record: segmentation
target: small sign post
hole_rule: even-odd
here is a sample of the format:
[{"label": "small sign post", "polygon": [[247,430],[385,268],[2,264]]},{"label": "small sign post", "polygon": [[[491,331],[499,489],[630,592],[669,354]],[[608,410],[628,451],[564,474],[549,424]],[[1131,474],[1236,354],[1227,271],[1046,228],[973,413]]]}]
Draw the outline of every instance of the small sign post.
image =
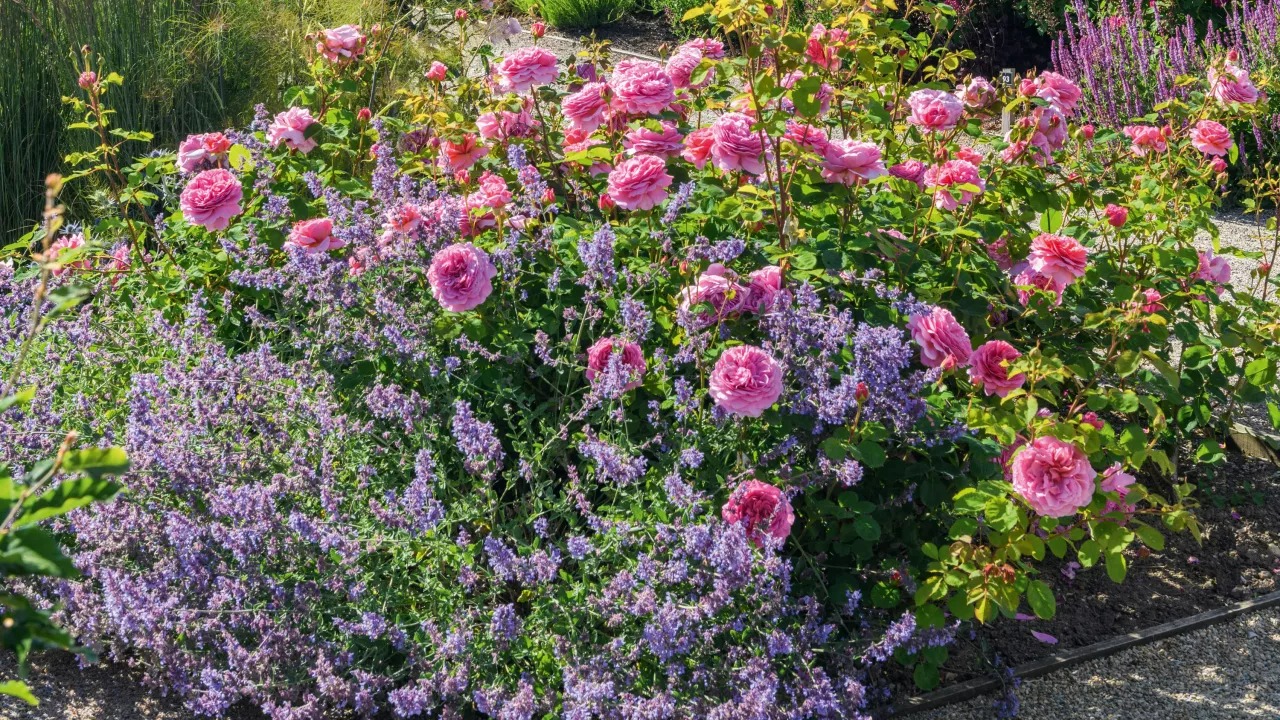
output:
[{"label": "small sign post", "polygon": [[[1015,79],[1015,70],[1012,68],[1003,68],[1000,74],[1001,82],[1007,87],[1011,87]],[[1005,108],[1002,111],[1002,135],[1007,136],[1011,128],[1011,115],[1009,109]]]}]

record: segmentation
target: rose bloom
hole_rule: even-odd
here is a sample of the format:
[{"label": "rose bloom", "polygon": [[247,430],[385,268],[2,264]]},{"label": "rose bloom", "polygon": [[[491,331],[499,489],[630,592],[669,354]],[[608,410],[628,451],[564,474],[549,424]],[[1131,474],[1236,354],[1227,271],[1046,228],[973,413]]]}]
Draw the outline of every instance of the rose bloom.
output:
[{"label": "rose bloom", "polygon": [[788,536],[795,519],[793,508],[784,494],[777,487],[752,479],[739,485],[722,508],[722,517],[726,523],[743,525],[749,539],[758,546],[767,535],[781,542]]},{"label": "rose bloom", "polygon": [[476,120],[477,128],[482,138],[493,140],[503,140],[511,138],[531,137],[539,124],[532,116],[527,107],[519,112],[503,111],[482,113]]},{"label": "rose bloom", "polygon": [[432,62],[425,74],[426,79],[438,83],[443,82],[447,77],[448,70],[446,65],[437,60]]},{"label": "rose bloom", "polygon": [[476,191],[464,197],[460,208],[461,212],[459,216],[459,234],[465,238],[475,237],[485,230],[496,226],[497,222],[488,198],[483,191]]},{"label": "rose bloom", "polygon": [[1043,71],[1035,82],[1035,96],[1045,100],[1053,107],[1065,115],[1070,116],[1082,96],[1082,92],[1074,82],[1062,75],[1051,71]]},{"label": "rose bloom", "polygon": [[1226,155],[1234,144],[1234,140],[1228,129],[1220,123],[1210,120],[1202,120],[1197,123],[1192,132],[1191,137],[1193,147],[1207,155],[1220,156]]},{"label": "rose bloom", "polygon": [[751,309],[761,313],[769,312],[777,305],[782,291],[782,284],[783,276],[781,268],[777,266],[767,266],[750,273],[748,277],[749,281],[747,296],[747,302]]},{"label": "rose bloom", "polygon": [[192,173],[214,163],[228,152],[231,146],[231,141],[220,132],[190,135],[178,146],[177,161],[177,166],[185,174]]},{"label": "rose bloom", "polygon": [[1143,300],[1141,302],[1141,308],[1143,312],[1150,314],[1156,313],[1164,309],[1162,303],[1163,297],[1160,292],[1151,288],[1142,291]]},{"label": "rose bloom", "polygon": [[1135,483],[1136,479],[1134,476],[1123,471],[1121,464],[1117,462],[1103,471],[1100,489],[1105,492],[1116,492],[1122,497],[1127,495],[1129,486]]},{"label": "rose bloom", "polygon": [[[684,89],[693,87],[691,81],[692,75],[703,59],[703,55],[700,50],[690,47],[684,47],[671,56],[666,63],[666,72],[676,89]],[[707,76],[697,87],[704,87],[709,84],[712,78],[709,72]]]},{"label": "rose bloom", "polygon": [[1055,305],[1061,305],[1063,292],[1067,285],[1050,276],[1042,274],[1027,267],[1020,272],[1016,273],[1013,282],[1018,287],[1017,292],[1020,304],[1024,306],[1028,305],[1033,294],[1032,290],[1023,289],[1029,287],[1052,294],[1055,299]]},{"label": "rose bloom", "polygon": [[1199,265],[1197,271],[1193,274],[1193,279],[1223,285],[1231,281],[1231,266],[1225,257],[1214,255],[1211,251],[1199,252]]},{"label": "rose bloom", "polygon": [[364,53],[367,39],[358,26],[349,24],[335,28],[322,30],[315,49],[330,62],[346,62],[358,57]]},{"label": "rose bloom", "polygon": [[1050,277],[1055,283],[1065,287],[1084,275],[1088,261],[1088,254],[1086,248],[1074,238],[1054,234],[1042,233],[1033,240],[1027,260],[1030,268],[1040,274]]},{"label": "rose bloom", "polygon": [[302,249],[308,253],[317,253],[339,248],[344,246],[344,241],[332,235],[333,224],[331,219],[325,217],[307,220],[295,223],[288,236],[286,243]]},{"label": "rose bloom", "polygon": [[686,312],[692,312],[696,306],[705,304],[711,306],[712,312],[701,312],[695,319],[700,325],[710,325],[732,314],[753,309],[751,288],[738,283],[737,276],[720,263],[713,263],[698,278],[694,286],[684,288],[681,292],[679,307]]},{"label": "rose bloom", "polygon": [[937,132],[955,129],[963,114],[964,104],[952,94],[940,90],[924,89],[913,92],[909,97],[907,103],[911,110],[908,122],[923,129]]},{"label": "rose bloom", "polygon": [[413,232],[420,227],[423,220],[423,215],[420,208],[416,205],[407,203],[387,211],[382,226],[384,234],[382,239],[384,243],[394,238],[394,234],[405,234]]},{"label": "rose bloom", "polygon": [[921,347],[921,362],[928,367],[948,369],[969,364],[972,352],[972,346],[968,334],[948,310],[935,306],[929,314],[917,313],[910,316],[907,326],[912,338]]},{"label": "rose bloom", "polygon": [[714,142],[713,131],[709,127],[695,130],[684,138],[684,148],[681,153],[681,157],[695,166],[699,170],[703,169],[710,158]]},{"label": "rose bloom", "polygon": [[589,82],[576,92],[565,97],[562,101],[562,113],[572,127],[591,132],[601,126],[606,121],[606,114],[609,104],[605,97],[608,86],[602,82]]},{"label": "rose bloom", "polygon": [[972,109],[981,109],[990,104],[996,97],[996,90],[986,78],[977,75],[965,86],[957,90],[957,95],[966,106]]},{"label": "rose bloom", "polygon": [[961,147],[954,151],[953,155],[955,159],[963,160],[977,166],[981,164],[985,158],[981,153],[971,148],[965,147]]},{"label": "rose bloom", "polygon": [[469,169],[481,158],[489,152],[489,147],[479,144],[475,135],[468,133],[463,136],[461,143],[455,143],[447,139],[442,144],[443,154],[449,169],[455,172]]},{"label": "rose bloom", "polygon": [[646,372],[647,366],[641,347],[637,343],[606,337],[600,339],[587,350],[587,365],[586,376],[589,381],[594,381],[598,374],[606,370],[611,356],[616,352],[621,355],[621,361],[633,379],[623,387],[627,390],[633,389],[642,385],[641,376]]},{"label": "rose bloom", "polygon": [[1132,139],[1132,151],[1139,157],[1145,156],[1150,152],[1165,152],[1167,148],[1166,137],[1160,128],[1149,126],[1136,125],[1123,127],[1123,133]]},{"label": "rose bloom", "polygon": [[613,91],[612,108],[618,112],[639,115],[662,113],[675,99],[674,84],[661,65],[654,62],[635,60],[624,60],[615,67],[609,84]]},{"label": "rose bloom", "polygon": [[1050,517],[1061,517],[1074,514],[1092,500],[1097,472],[1089,465],[1087,457],[1078,447],[1051,436],[1042,436],[1023,447],[1014,457],[1011,464],[1011,479],[1014,490],[1040,515]]},{"label": "rose bloom", "polygon": [[[985,191],[985,181],[981,178],[978,168],[968,161],[957,159],[948,161],[939,166],[934,166],[925,171],[922,179],[925,186],[934,190],[933,200],[936,208],[949,211],[954,210],[961,205],[967,205],[979,193]],[[959,191],[961,196],[957,199],[948,188],[963,185],[969,185],[978,188],[976,192],[968,189]]]},{"label": "rose bloom", "polygon": [[[85,245],[84,238],[82,233],[61,236],[49,245],[47,260],[55,263],[62,253]],[[51,271],[54,276],[60,276],[72,270],[90,269],[91,265],[90,261],[86,258],[62,266]]]},{"label": "rose bloom", "polygon": [[640,155],[621,162],[608,175],[608,192],[618,207],[629,210],[648,210],[662,203],[667,197],[667,190],[674,178],[667,172],[665,162],[662,158],[651,155]]},{"label": "rose bloom", "polygon": [[823,159],[821,173],[822,177],[829,182],[837,182],[848,186],[869,181],[883,176],[887,174],[880,150],[875,144],[845,139],[830,141],[821,153]]},{"label": "rose bloom", "polygon": [[698,51],[705,57],[715,60],[719,60],[725,58],[725,48],[723,42],[710,38],[696,38],[680,45],[676,50],[694,49]]},{"label": "rose bloom", "polygon": [[753,122],[752,118],[742,113],[730,112],[718,117],[712,125],[712,146],[711,151],[712,161],[715,166],[727,172],[738,170],[752,174],[758,175],[764,172],[764,166],[761,160],[764,146],[761,134],[751,129]]},{"label": "rose bloom", "polygon": [[278,147],[282,142],[290,149],[304,154],[308,153],[317,146],[317,142],[312,138],[306,137],[306,130],[317,122],[306,108],[293,107],[276,115],[269,126],[267,134],[268,143],[273,147]]},{"label": "rose bloom", "polygon": [[972,381],[982,386],[986,395],[996,395],[1002,398],[1022,386],[1026,379],[1025,374],[1021,373],[1009,377],[1009,364],[1022,356],[1011,344],[1002,340],[991,340],[976,348],[970,356],[971,364],[969,374]]},{"label": "rose bloom", "polygon": [[1251,104],[1258,102],[1260,96],[1256,86],[1252,83],[1248,71],[1228,62],[1221,73],[1215,68],[1209,70],[1208,77],[1210,88],[1210,95],[1215,99],[1224,104],[1234,103]]},{"label": "rose bloom", "polygon": [[555,83],[558,73],[556,55],[541,47],[531,46],[517,49],[509,53],[496,66],[497,73],[507,90],[518,93],[526,93],[535,86]]},{"label": "rose bloom", "polygon": [[823,129],[807,124],[793,120],[788,120],[786,126],[785,139],[802,148],[822,154],[831,140]]},{"label": "rose bloom", "polygon": [[461,312],[473,309],[483,303],[492,291],[491,281],[498,272],[485,252],[468,242],[454,244],[439,251],[433,257],[427,274],[433,295],[445,310],[456,312]]},{"label": "rose bloom", "polygon": [[923,188],[923,179],[928,167],[922,162],[918,160],[906,160],[889,168],[888,173],[895,177],[912,182]]},{"label": "rose bloom", "polygon": [[1127,208],[1113,204],[1108,204],[1105,209],[1104,212],[1107,217],[1107,221],[1111,226],[1119,228],[1125,224],[1128,216],[1128,212]]},{"label": "rose bloom", "polygon": [[661,121],[661,131],[642,125],[632,129],[623,136],[623,144],[630,155],[637,155],[646,154],[672,158],[680,155],[683,149],[683,138],[675,124],[670,121]]},{"label": "rose bloom", "polygon": [[840,29],[828,29],[821,23],[814,25],[806,44],[806,56],[813,64],[836,73],[842,67],[842,62],[838,56],[839,45],[845,42],[848,36],[847,31]]},{"label": "rose bloom", "polygon": [[749,345],[739,345],[724,351],[716,363],[709,377],[709,391],[717,406],[732,415],[758,417],[776,403],[783,391],[783,369],[776,360],[763,349]]},{"label": "rose bloom", "polygon": [[180,196],[180,208],[186,221],[192,224],[200,225],[209,230],[220,230],[227,227],[231,218],[242,213],[241,203],[243,192],[240,180],[230,171],[223,169],[210,169],[195,175],[183,190]]}]

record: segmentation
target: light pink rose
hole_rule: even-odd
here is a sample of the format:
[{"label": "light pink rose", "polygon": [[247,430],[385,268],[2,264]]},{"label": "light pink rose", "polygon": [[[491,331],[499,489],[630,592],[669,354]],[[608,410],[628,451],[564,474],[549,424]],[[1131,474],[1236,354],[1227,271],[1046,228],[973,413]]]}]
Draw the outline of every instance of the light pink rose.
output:
[{"label": "light pink rose", "polygon": [[1014,457],[1011,464],[1012,486],[1036,513],[1048,517],[1060,517],[1073,515],[1092,500],[1097,472],[1091,467],[1085,454],[1076,446],[1051,436],[1042,436],[1023,447]]},{"label": "light pink rose", "polygon": [[761,545],[767,535],[779,541],[785,540],[789,534],[795,518],[792,506],[780,488],[752,479],[739,485],[722,508],[722,517],[727,524],[742,523],[748,537],[754,544]]},{"label": "light pink rose", "polygon": [[705,57],[715,60],[719,60],[725,58],[725,49],[722,41],[710,38],[696,38],[683,44],[677,48],[677,52],[686,49],[694,49],[698,51]]},{"label": "light pink rose", "polygon": [[822,177],[829,182],[836,182],[846,185],[852,185],[866,182],[883,176],[887,174],[880,150],[875,144],[845,139],[830,141],[821,153],[823,159],[821,173]]},{"label": "light pink rose", "polygon": [[492,292],[491,280],[498,272],[485,252],[468,242],[454,244],[441,250],[433,257],[428,272],[428,279],[434,296],[445,310],[455,312],[463,312],[479,306]]},{"label": "light pink rose", "polygon": [[483,204],[496,210],[501,209],[511,202],[513,196],[505,179],[499,175],[486,171],[478,180],[478,192],[483,199]]},{"label": "light pink rose", "polygon": [[1107,217],[1107,222],[1113,227],[1122,227],[1127,221],[1128,213],[1128,209],[1122,206],[1112,204],[1108,204],[1105,208],[1104,212]]},{"label": "light pink rose", "polygon": [[365,52],[367,39],[358,26],[349,24],[335,28],[322,30],[319,34],[316,50],[330,62],[346,62],[357,58]]},{"label": "light pink rose", "polygon": [[981,153],[971,148],[966,147],[962,147],[955,150],[953,154],[955,159],[963,160],[979,167],[985,158]]},{"label": "light pink rose", "polygon": [[667,172],[665,163],[662,158],[651,155],[641,155],[622,161],[608,175],[608,192],[618,207],[629,210],[648,210],[662,203],[667,197],[667,190],[674,178]]},{"label": "light pink rose", "polygon": [[736,275],[719,263],[713,263],[697,280],[695,285],[681,290],[679,307],[684,311],[691,312],[699,305],[709,305],[712,312],[700,312],[695,319],[701,325],[711,325],[735,313],[742,312],[753,309],[751,287],[738,283]]},{"label": "light pink rose", "polygon": [[609,103],[606,97],[607,85],[602,82],[589,82],[576,92],[565,97],[561,102],[562,113],[572,126],[591,133],[605,122]]},{"label": "light pink rose", "polygon": [[277,147],[282,143],[290,149],[304,154],[308,153],[317,146],[317,142],[312,138],[306,136],[307,129],[317,123],[307,108],[293,107],[276,115],[270,125],[267,134],[268,143],[273,147]]},{"label": "light pink rose", "polygon": [[456,143],[447,139],[442,143],[443,155],[447,162],[449,170],[456,172],[466,170],[473,166],[478,160],[489,152],[489,147],[479,144],[475,135],[468,133],[463,136],[461,142]]},{"label": "light pink rose", "polygon": [[923,189],[924,185],[923,179],[928,167],[922,162],[918,160],[906,160],[889,168],[889,174],[895,177],[915,183]]},{"label": "light pink rose", "polygon": [[587,365],[586,376],[589,381],[594,381],[598,375],[607,369],[611,357],[616,351],[621,357],[621,363],[633,379],[624,386],[627,391],[643,385],[641,378],[646,371],[647,366],[642,349],[639,344],[614,338],[605,337],[600,339],[587,350]]},{"label": "light pink rose", "polygon": [[438,83],[443,82],[447,77],[448,69],[446,65],[437,60],[432,62],[425,74],[426,79]]},{"label": "light pink rose", "polygon": [[[1035,290],[1047,292],[1053,295],[1055,299],[1055,305],[1061,305],[1062,299],[1062,294],[1068,283],[1061,283],[1053,277],[1042,274],[1028,267],[1015,274],[1013,281],[1018,288],[1017,293],[1020,303],[1024,306],[1028,305]],[[1033,288],[1034,290],[1024,289]]]},{"label": "light pink rose", "polygon": [[1082,96],[1082,92],[1074,82],[1062,75],[1051,71],[1043,71],[1035,81],[1035,96],[1045,100],[1053,107],[1067,116],[1071,115]]},{"label": "light pink rose", "polygon": [[541,47],[527,46],[515,50],[509,53],[496,65],[496,71],[506,90],[518,93],[526,93],[535,86],[555,83],[558,73],[556,55]]},{"label": "light pink rose", "polygon": [[611,102],[612,109],[621,113],[640,115],[662,113],[675,99],[674,84],[661,65],[655,62],[636,60],[624,60],[615,67],[609,84],[614,93]]},{"label": "light pink rose", "polygon": [[730,112],[718,117],[711,127],[713,141],[711,151],[712,162],[717,167],[727,172],[738,170],[752,174],[758,175],[764,172],[764,166],[761,160],[764,146],[761,132],[750,129],[754,121],[744,113]]},{"label": "light pink rose", "polygon": [[1221,256],[1217,256],[1211,251],[1205,251],[1198,254],[1199,265],[1197,271],[1193,274],[1193,279],[1224,285],[1231,280],[1231,268],[1227,259]]},{"label": "light pink rose", "polygon": [[980,109],[985,107],[995,100],[997,93],[995,89],[987,79],[981,76],[977,76],[972,78],[968,84],[957,91],[957,95],[966,106],[972,109]]},{"label": "light pink rose", "polygon": [[907,326],[912,338],[921,347],[921,362],[928,367],[947,369],[969,365],[973,347],[968,334],[948,310],[936,306],[929,314],[918,313],[910,316]]},{"label": "light pink rose", "polygon": [[1105,492],[1116,492],[1123,498],[1128,492],[1128,488],[1137,481],[1134,476],[1123,471],[1121,464],[1117,462],[1103,471],[1100,489]]},{"label": "light pink rose", "polygon": [[[63,253],[85,245],[83,233],[76,233],[71,235],[65,235],[56,239],[50,244],[47,256],[47,261],[56,262]],[[60,276],[70,271],[88,269],[92,266],[90,261],[86,258],[77,261],[64,264],[60,267],[51,271],[54,276]]]},{"label": "light pink rose", "polygon": [[709,391],[717,406],[729,413],[740,416],[758,417],[777,402],[783,391],[783,370],[777,361],[763,349],[748,345],[739,345],[724,351],[716,363],[709,377]]},{"label": "light pink rose", "polygon": [[779,266],[767,266],[750,273],[748,277],[749,282],[747,296],[747,301],[751,309],[761,313],[766,313],[777,307],[782,291],[783,272]]},{"label": "light pink rose", "polygon": [[538,124],[527,108],[517,112],[505,110],[483,113],[476,118],[476,125],[481,137],[488,140],[505,140],[511,138],[519,138],[532,136]]},{"label": "light pink rose", "polygon": [[1123,134],[1132,139],[1132,151],[1139,157],[1144,156],[1151,152],[1165,152],[1167,148],[1167,140],[1161,129],[1151,126],[1136,125],[1123,127]]},{"label": "light pink rose", "polygon": [[1054,234],[1042,233],[1033,240],[1027,260],[1030,268],[1040,274],[1051,278],[1055,284],[1064,288],[1085,274],[1088,262],[1088,253],[1085,247],[1074,238]]},{"label": "light pink rose", "polygon": [[968,373],[975,384],[981,384],[986,395],[996,395],[1002,398],[1022,386],[1026,379],[1025,374],[1021,373],[1009,377],[1009,365],[1022,356],[1011,344],[1002,340],[990,340],[974,350],[970,358],[972,363]]},{"label": "light pink rose", "polygon": [[344,241],[332,235],[333,224],[331,219],[324,217],[315,219],[305,220],[295,223],[288,236],[286,243],[302,249],[308,253],[319,253],[339,248],[345,245]]},{"label": "light pink rose", "polygon": [[178,147],[177,160],[177,167],[185,174],[189,174],[215,164],[220,159],[226,155],[230,148],[232,143],[222,132],[189,135]]},{"label": "light pink rose", "polygon": [[955,129],[963,114],[964,104],[952,94],[941,90],[923,89],[913,92],[908,98],[907,103],[911,111],[908,122],[922,129],[937,132],[949,131]]},{"label": "light pink rose", "polygon": [[483,191],[476,191],[464,197],[461,205],[459,219],[459,234],[463,237],[468,238],[475,237],[487,229],[496,227],[497,223],[493,210],[489,203],[489,199]]},{"label": "light pink rose", "polygon": [[673,121],[662,121],[660,124],[661,130],[655,130],[645,125],[641,125],[628,131],[623,138],[623,144],[629,155],[638,155],[645,154],[661,156],[665,158],[672,158],[680,155],[684,147],[683,138]]},{"label": "light pink rose", "polygon": [[691,163],[699,170],[703,169],[711,157],[712,148],[714,144],[713,130],[709,127],[695,130],[684,138],[684,148],[681,154],[682,158]]},{"label": "light pink rose", "polygon": [[802,148],[819,154],[823,153],[830,141],[829,137],[823,129],[804,123],[789,119],[786,124],[786,132],[783,138]]},{"label": "light pink rose", "polygon": [[1197,123],[1192,132],[1191,137],[1193,147],[1207,155],[1218,156],[1227,155],[1234,144],[1234,140],[1229,130],[1223,124],[1210,120],[1202,120]]},{"label": "light pink rose", "polygon": [[1253,104],[1258,102],[1260,95],[1256,87],[1252,82],[1247,71],[1233,64],[1228,61],[1221,72],[1214,68],[1209,70],[1208,77],[1210,88],[1210,95],[1221,103],[1226,104],[1234,103]]},{"label": "light pink rose", "polygon": [[[686,47],[679,50],[669,58],[666,64],[666,71],[676,89],[685,89],[693,87],[691,80],[693,74],[703,59],[703,55],[700,50],[690,47]],[[704,87],[709,84],[712,78],[709,72],[707,76],[697,87]]]},{"label": "light pink rose", "polygon": [[180,195],[180,208],[186,221],[192,224],[200,225],[209,230],[220,230],[227,227],[231,218],[242,213],[241,203],[243,192],[240,180],[230,171],[223,169],[210,169],[193,176]]},{"label": "light pink rose", "polygon": [[[926,170],[922,178],[924,185],[933,191],[934,206],[940,209],[949,211],[954,210],[961,205],[967,205],[978,194],[985,191],[985,183],[975,165],[965,160],[954,159],[937,166],[933,166]],[[949,188],[968,185],[977,188],[976,191],[968,189],[961,190],[958,200]]]}]

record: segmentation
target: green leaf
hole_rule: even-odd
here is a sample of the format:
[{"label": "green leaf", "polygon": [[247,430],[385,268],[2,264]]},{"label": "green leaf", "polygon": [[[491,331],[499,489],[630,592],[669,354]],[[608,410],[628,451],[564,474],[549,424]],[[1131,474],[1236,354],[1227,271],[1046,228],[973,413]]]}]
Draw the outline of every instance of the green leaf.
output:
[{"label": "green leaf", "polygon": [[822,108],[817,96],[821,90],[822,78],[816,75],[809,75],[796,82],[792,89],[792,101],[797,111],[804,116],[815,117]]},{"label": "green leaf", "polygon": [[62,468],[67,472],[83,472],[95,478],[107,474],[117,474],[125,472],[129,466],[128,459],[124,449],[117,447],[107,448],[90,448],[69,452],[64,458]]},{"label": "green leaf", "polygon": [[1127,350],[1122,353],[1116,361],[1116,371],[1121,377],[1125,377],[1136,371],[1139,366],[1140,354],[1135,351]]},{"label": "green leaf", "polygon": [[14,393],[6,397],[0,399],[0,413],[15,405],[25,406],[34,398],[36,387],[33,385],[21,389]]},{"label": "green leaf", "polygon": [[1031,580],[1026,593],[1028,602],[1036,616],[1041,619],[1048,620],[1052,619],[1056,612],[1056,601],[1050,587],[1045,582],[1038,580]]},{"label": "green leaf", "polygon": [[16,529],[0,539],[0,574],[31,575],[66,578],[76,577],[78,572],[72,563],[62,552],[53,536],[43,528],[32,526]]},{"label": "green leaf", "polygon": [[1262,357],[1249,362],[1245,367],[1245,377],[1252,384],[1259,387],[1268,387],[1276,381],[1277,374],[1275,361],[1268,357]]},{"label": "green leaf", "polygon": [[1106,555],[1106,568],[1108,576],[1116,583],[1122,583],[1127,573],[1127,560],[1122,552],[1113,552]]},{"label": "green leaf", "polygon": [[854,528],[858,535],[862,538],[869,541],[875,541],[879,539],[881,534],[881,527],[872,515],[861,515],[854,520]]},{"label": "green leaf", "polygon": [[11,680],[4,682],[0,682],[0,695],[7,695],[22,700],[32,706],[38,706],[39,702],[37,698],[31,693],[28,687],[24,682],[16,680]]},{"label": "green leaf", "polygon": [[927,691],[932,690],[938,686],[940,681],[938,668],[932,664],[926,663],[920,663],[915,666],[913,677],[916,687],[923,691]]},{"label": "green leaf", "polygon": [[51,517],[56,517],[96,501],[105,501],[115,497],[121,489],[120,484],[102,478],[84,477],[76,479],[64,481],[24,505],[21,513],[14,523],[14,527],[30,525]]},{"label": "green leaf", "polygon": [[1055,233],[1063,226],[1065,218],[1065,214],[1060,210],[1049,208],[1042,213],[1040,224],[1042,231],[1046,233]]},{"label": "green leaf", "polygon": [[1131,526],[1131,528],[1147,547],[1155,551],[1162,551],[1165,546],[1164,537],[1158,530],[1149,525],[1135,522]]},{"label": "green leaf", "polygon": [[988,525],[998,532],[1007,533],[1017,525],[1018,519],[1017,507],[1005,497],[993,497],[984,505],[984,514]]}]

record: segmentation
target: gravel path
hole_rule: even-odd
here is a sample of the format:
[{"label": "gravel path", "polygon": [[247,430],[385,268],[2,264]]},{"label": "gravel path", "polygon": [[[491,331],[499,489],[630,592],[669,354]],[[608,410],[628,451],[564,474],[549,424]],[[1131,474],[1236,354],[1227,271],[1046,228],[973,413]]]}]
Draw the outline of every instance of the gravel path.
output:
[{"label": "gravel path", "polygon": [[[1023,683],[1018,691],[1021,704],[1019,717],[1038,720],[1231,720],[1280,717],[1280,608],[1244,615],[1234,621],[1143,646]],[[913,716],[913,720],[988,720],[995,717],[991,696],[987,696]]]}]

